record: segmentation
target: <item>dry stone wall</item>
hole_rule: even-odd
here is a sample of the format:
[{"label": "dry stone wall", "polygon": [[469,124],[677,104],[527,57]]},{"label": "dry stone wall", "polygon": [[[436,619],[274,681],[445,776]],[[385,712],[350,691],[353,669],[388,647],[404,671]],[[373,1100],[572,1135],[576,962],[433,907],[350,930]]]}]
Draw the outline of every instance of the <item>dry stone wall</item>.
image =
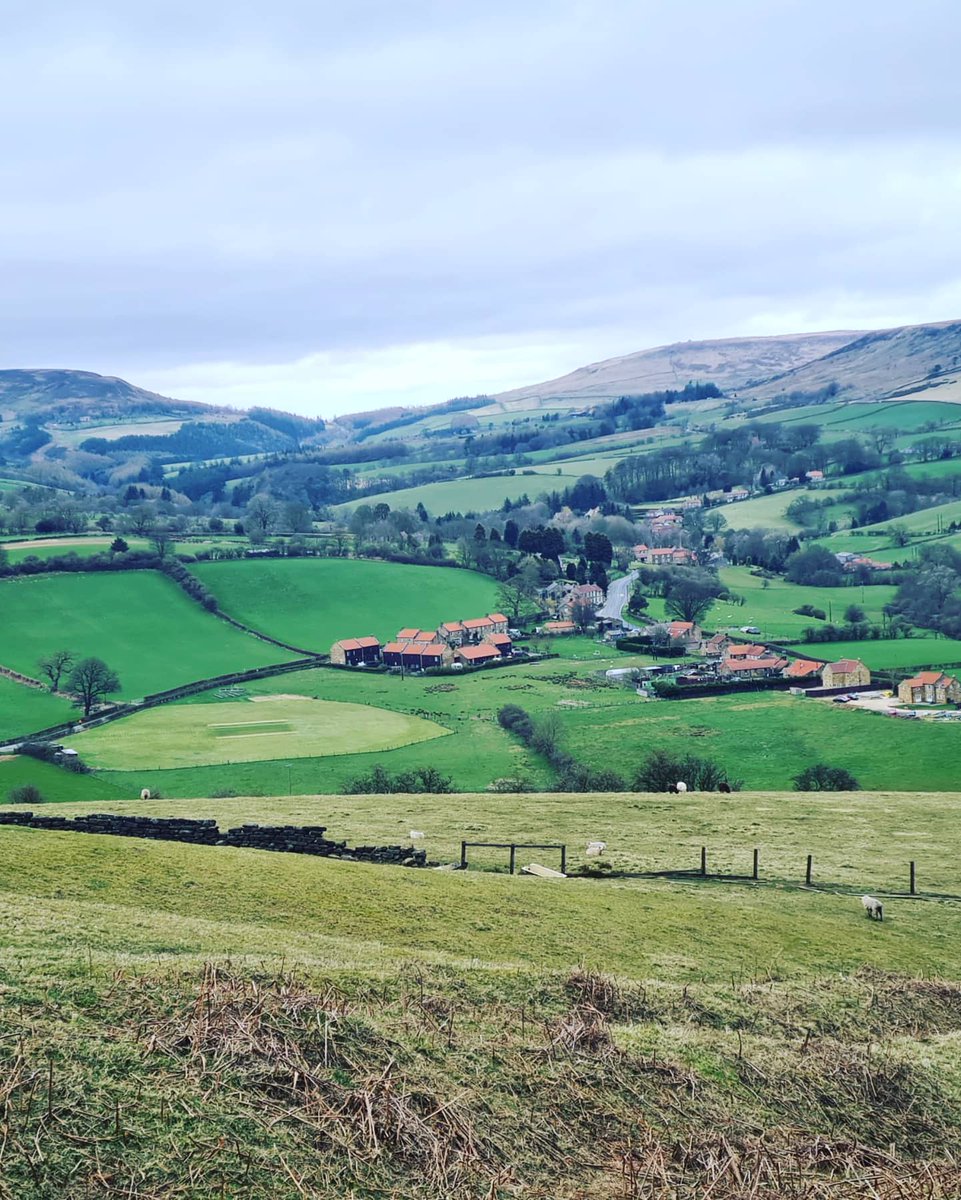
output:
[{"label": "dry stone wall", "polygon": [[372,846],[348,847],[346,843],[326,839],[326,826],[266,826],[250,824],[222,831],[214,819],[164,818],[117,814],[91,814],[72,818],[63,816],[39,814],[25,810],[0,812],[0,825],[173,841],[213,846],[226,846],[322,856],[346,860],[413,867],[426,867],[426,851],[403,846]]}]

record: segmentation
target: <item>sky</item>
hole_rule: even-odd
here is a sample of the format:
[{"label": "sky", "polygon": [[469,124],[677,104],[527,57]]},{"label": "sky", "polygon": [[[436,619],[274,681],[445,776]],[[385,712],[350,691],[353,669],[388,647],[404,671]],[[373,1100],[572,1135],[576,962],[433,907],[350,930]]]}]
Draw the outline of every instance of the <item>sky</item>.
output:
[{"label": "sky", "polygon": [[179,398],[240,406],[264,404],[322,417],[397,404],[426,404],[538,382],[602,358],[687,339],[887,326],[961,317],[961,73],[957,68],[961,6],[954,0],[487,0],[481,5],[438,0],[229,0],[0,1],[0,367],[71,367],[115,375]]}]

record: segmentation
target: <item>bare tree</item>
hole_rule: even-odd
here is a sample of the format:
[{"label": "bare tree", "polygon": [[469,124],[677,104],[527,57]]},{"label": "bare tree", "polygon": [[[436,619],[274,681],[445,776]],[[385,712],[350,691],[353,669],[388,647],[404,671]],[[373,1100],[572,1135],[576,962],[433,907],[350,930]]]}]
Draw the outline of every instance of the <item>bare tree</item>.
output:
[{"label": "bare tree", "polygon": [[64,648],[53,652],[40,659],[38,665],[42,674],[47,677],[50,682],[50,690],[54,692],[58,691],[63,674],[70,668],[74,660],[74,653]]},{"label": "bare tree", "polygon": [[94,706],[112,692],[119,690],[120,680],[116,673],[98,658],[90,657],[80,661],[72,670],[67,683],[68,690],[75,695],[77,706],[83,709],[84,718],[88,717]]},{"label": "bare tree", "polygon": [[269,496],[255,495],[247,506],[245,520],[247,524],[251,525],[265,537],[277,523],[279,514],[276,504]]}]

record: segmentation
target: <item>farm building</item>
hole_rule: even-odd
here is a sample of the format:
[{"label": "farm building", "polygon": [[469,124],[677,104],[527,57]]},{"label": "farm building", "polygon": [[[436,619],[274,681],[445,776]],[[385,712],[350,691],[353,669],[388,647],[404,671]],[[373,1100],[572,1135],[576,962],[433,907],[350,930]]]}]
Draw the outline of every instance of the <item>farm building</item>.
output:
[{"label": "farm building", "polygon": [[539,627],[538,632],[544,634],[553,636],[574,634],[576,631],[576,625],[570,620],[554,620],[545,622],[543,626]]},{"label": "farm building", "polygon": [[512,640],[507,633],[493,633],[486,638],[484,643],[493,646],[501,657],[510,657],[513,652],[513,645]]},{"label": "farm building", "polygon": [[663,622],[650,626],[644,632],[650,635],[653,640],[662,640],[665,636],[673,642],[681,642],[690,650],[700,646],[702,639],[702,633],[697,623],[675,620],[667,622]]},{"label": "farm building", "polygon": [[605,591],[598,584],[579,584],[569,589],[561,599],[558,606],[558,612],[563,619],[572,615],[575,608],[580,607],[595,609],[603,605],[605,598]]},{"label": "farm building", "polygon": [[784,677],[796,681],[820,681],[820,674],[826,664],[820,661],[801,659],[796,659],[783,672]]},{"label": "farm building", "polygon": [[734,660],[738,660],[759,659],[765,657],[768,653],[767,647],[763,645],[752,644],[732,643],[728,651],[727,658]]},{"label": "farm building", "polygon": [[762,679],[780,676],[787,664],[787,660],[782,658],[770,656],[766,657],[739,659],[729,658],[721,663],[718,669],[718,674],[724,677],[742,679]]},{"label": "farm building", "polygon": [[454,653],[455,660],[469,666],[476,666],[498,660],[501,656],[497,647],[490,644],[480,644],[461,647]]},{"label": "farm building", "polygon": [[822,685],[827,688],[838,688],[868,685],[871,680],[870,670],[859,660],[843,659],[835,662],[827,663],[823,668],[821,674]]},{"label": "farm building", "polygon": [[635,545],[633,552],[635,561],[650,565],[692,565],[696,560],[696,556],[693,551],[684,547],[676,546],[655,548],[642,544]]},{"label": "farm building", "polygon": [[733,644],[729,638],[723,633],[716,633],[701,643],[700,650],[701,654],[708,657],[727,657],[729,649]]},{"label": "farm building", "polygon": [[383,647],[383,663],[389,667],[401,667],[411,670],[427,669],[448,665],[453,659],[453,655],[449,647],[438,642],[428,643],[411,641],[407,642],[394,641]]},{"label": "farm building", "polygon": [[363,664],[379,663],[381,656],[381,645],[378,639],[371,636],[351,639],[344,639],[334,643],[331,648],[330,659],[332,663],[341,665],[356,666]]},{"label": "farm building", "polygon": [[909,704],[942,704],[961,701],[961,685],[956,678],[939,671],[922,671],[915,677],[902,682],[897,689],[898,698],[903,702]]}]

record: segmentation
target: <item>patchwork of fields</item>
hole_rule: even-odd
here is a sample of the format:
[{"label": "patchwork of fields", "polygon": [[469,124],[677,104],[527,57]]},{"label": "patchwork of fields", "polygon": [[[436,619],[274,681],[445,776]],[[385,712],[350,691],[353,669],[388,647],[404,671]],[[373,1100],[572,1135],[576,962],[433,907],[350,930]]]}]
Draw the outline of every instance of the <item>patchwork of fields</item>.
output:
[{"label": "patchwork of fields", "polygon": [[243,633],[205,611],[164,575],[147,571],[17,577],[0,580],[0,664],[36,678],[39,658],[62,647],[73,651],[77,657],[96,656],[108,663],[120,676],[120,698],[135,698],[199,679],[288,660],[297,656]]}]

